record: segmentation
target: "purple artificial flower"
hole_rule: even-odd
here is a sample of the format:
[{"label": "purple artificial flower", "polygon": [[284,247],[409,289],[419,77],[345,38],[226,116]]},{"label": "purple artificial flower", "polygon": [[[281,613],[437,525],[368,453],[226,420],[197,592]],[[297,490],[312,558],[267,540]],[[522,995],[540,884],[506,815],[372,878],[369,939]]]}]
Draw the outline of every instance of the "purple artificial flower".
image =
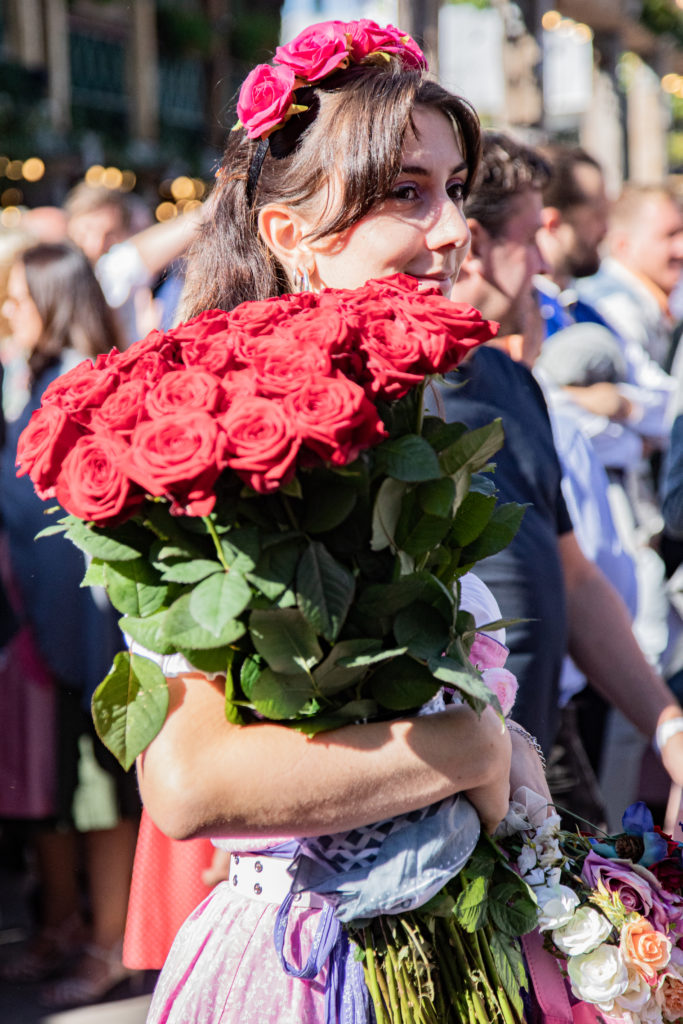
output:
[{"label": "purple artificial flower", "polygon": [[665,934],[674,929],[679,930],[683,913],[683,904],[680,898],[668,893],[660,886],[655,877],[644,869],[624,860],[610,859],[601,856],[593,850],[586,858],[583,865],[582,876],[591,888],[596,888],[600,880],[607,890],[617,893],[626,911],[634,911],[645,917],[656,930]]}]

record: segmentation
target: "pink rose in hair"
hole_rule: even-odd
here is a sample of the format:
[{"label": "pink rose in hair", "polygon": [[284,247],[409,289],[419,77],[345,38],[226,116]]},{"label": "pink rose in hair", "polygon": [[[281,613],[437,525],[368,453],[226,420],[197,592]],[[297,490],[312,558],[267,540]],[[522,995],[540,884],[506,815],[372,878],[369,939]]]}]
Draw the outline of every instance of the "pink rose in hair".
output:
[{"label": "pink rose in hair", "polygon": [[246,130],[248,138],[264,138],[282,124],[293,101],[295,85],[295,74],[288,66],[274,67],[261,63],[247,77],[241,88],[237,108],[238,117]]},{"label": "pink rose in hair", "polygon": [[294,72],[296,76],[308,82],[315,82],[325,77],[341,66],[347,64],[349,59],[348,55],[347,26],[340,21],[329,21],[311,26],[298,35],[292,42],[277,48],[274,58],[275,63],[286,66]]},{"label": "pink rose in hair", "polygon": [[387,53],[399,54],[406,66],[427,69],[427,63],[422,52],[417,45],[411,38],[392,26],[385,28],[380,27],[376,22],[368,19],[347,23],[346,28],[350,41],[350,54],[353,61],[358,62],[370,54],[380,51]]}]

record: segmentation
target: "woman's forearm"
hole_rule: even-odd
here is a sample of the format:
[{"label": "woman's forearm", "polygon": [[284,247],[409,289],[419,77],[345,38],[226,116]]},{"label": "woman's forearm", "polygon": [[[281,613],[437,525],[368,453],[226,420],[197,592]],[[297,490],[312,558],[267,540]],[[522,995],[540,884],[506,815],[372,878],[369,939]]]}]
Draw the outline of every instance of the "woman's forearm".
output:
[{"label": "woman's forearm", "polygon": [[497,716],[488,709],[480,718],[467,706],[419,718],[353,726],[309,738],[292,729],[265,722],[240,728],[226,721],[223,710],[224,698],[221,686],[195,674],[169,679],[171,702],[165,726],[138,761],[141,794],[150,814],[162,830],[179,839],[198,835],[267,836],[315,835],[351,828],[426,805],[455,792],[471,790],[486,794],[487,827],[502,807],[501,818],[507,806],[510,737]]}]

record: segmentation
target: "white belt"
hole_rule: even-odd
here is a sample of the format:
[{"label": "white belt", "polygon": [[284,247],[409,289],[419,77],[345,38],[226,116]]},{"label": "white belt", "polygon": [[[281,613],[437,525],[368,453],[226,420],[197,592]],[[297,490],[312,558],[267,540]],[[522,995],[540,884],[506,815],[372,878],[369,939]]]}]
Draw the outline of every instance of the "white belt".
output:
[{"label": "white belt", "polygon": [[[280,905],[290,890],[292,878],[287,869],[292,865],[290,860],[274,856],[246,854],[232,854],[230,864],[230,885],[239,894],[258,901]],[[295,893],[292,906],[303,908],[321,908],[325,901],[315,893]]]}]

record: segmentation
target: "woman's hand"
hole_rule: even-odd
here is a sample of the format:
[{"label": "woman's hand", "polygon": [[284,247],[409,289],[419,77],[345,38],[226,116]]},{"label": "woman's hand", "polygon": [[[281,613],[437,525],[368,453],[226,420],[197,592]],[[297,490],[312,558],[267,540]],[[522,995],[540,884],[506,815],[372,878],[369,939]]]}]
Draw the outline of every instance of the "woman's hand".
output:
[{"label": "woman's hand", "polygon": [[483,783],[464,792],[477,811],[483,826],[489,833],[493,833],[500,822],[505,816],[508,810],[510,796],[511,758],[512,745],[510,732],[501,721],[500,717],[491,707],[487,707],[479,719],[480,730],[490,744],[489,775]]},{"label": "woman's hand", "polygon": [[512,750],[509,793],[510,799],[518,788],[525,786],[547,799],[548,805],[548,814],[552,813],[553,807],[551,794],[548,788],[544,769],[539,756],[533,746],[523,734],[513,728],[508,730],[511,738]]}]

